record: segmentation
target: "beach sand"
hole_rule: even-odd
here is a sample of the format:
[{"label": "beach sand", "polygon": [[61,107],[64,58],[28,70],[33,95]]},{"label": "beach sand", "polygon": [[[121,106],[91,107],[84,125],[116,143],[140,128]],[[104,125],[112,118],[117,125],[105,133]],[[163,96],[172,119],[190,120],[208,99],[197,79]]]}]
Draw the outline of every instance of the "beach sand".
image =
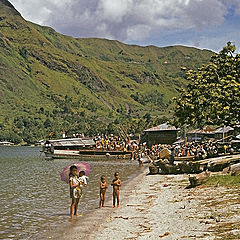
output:
[{"label": "beach sand", "polygon": [[[68,230],[64,229],[57,234],[56,239],[69,239],[73,240],[78,239],[100,240],[115,239],[133,240],[152,239],[226,239],[221,237],[228,236],[233,236],[235,240],[234,236],[239,236],[240,208],[239,193],[239,189],[234,188],[234,193],[232,188],[202,187],[191,189],[185,189],[188,184],[188,175],[147,175],[148,169],[127,183],[121,189],[121,207],[112,209],[110,200],[106,203],[106,207],[101,209],[97,209],[93,212],[81,217],[76,218],[71,224],[72,225]],[[230,205],[222,201],[224,197],[232,202]],[[110,195],[110,189],[107,194]],[[220,201],[219,204],[215,201]]]}]

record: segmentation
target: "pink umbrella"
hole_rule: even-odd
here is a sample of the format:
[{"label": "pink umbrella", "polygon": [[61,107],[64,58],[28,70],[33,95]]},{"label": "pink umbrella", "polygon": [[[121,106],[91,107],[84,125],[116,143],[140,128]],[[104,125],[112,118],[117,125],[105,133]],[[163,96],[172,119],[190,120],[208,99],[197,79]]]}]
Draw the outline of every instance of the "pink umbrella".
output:
[{"label": "pink umbrella", "polygon": [[64,169],[60,175],[61,176],[61,180],[67,183],[69,182],[69,179],[70,167],[74,165],[77,167],[77,172],[79,173],[81,171],[85,171],[85,174],[88,175],[90,173],[91,169],[89,164],[84,162],[77,162],[79,163],[75,163],[71,164],[64,168]]}]

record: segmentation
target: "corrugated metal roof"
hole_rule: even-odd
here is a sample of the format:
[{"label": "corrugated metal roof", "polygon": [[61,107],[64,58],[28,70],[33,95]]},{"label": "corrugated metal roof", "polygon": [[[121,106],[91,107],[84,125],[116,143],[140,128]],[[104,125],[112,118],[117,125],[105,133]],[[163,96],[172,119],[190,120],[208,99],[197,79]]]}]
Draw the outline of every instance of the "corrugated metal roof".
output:
[{"label": "corrugated metal roof", "polygon": [[[208,126],[206,126],[202,129],[197,129],[189,131],[188,134],[208,134],[223,133],[223,127],[216,129],[215,130]],[[226,133],[230,131],[233,131],[234,129],[232,127],[228,126],[226,126],[224,130],[225,134]]]},{"label": "corrugated metal roof", "polygon": [[70,139],[63,139],[53,140],[49,140],[49,144],[50,142],[52,146],[92,146],[96,145],[95,141],[93,139],[87,138],[74,138]]},{"label": "corrugated metal roof", "polygon": [[144,130],[145,132],[160,131],[179,131],[179,129],[178,129],[174,126],[172,126],[166,123],[159,125],[155,127],[149,128],[151,129]]},{"label": "corrugated metal roof", "polygon": [[[225,126],[224,128],[224,132],[226,133],[230,131],[233,131],[235,129],[229,126]],[[223,127],[219,128],[214,132],[217,133],[223,133]]]},{"label": "corrugated metal roof", "polygon": [[214,134],[215,133],[215,129],[210,128],[212,127],[206,126],[202,129],[197,129],[189,131],[188,134]]},{"label": "corrugated metal roof", "polygon": [[186,141],[182,138],[179,139],[172,144],[173,145],[177,145],[185,142]]}]

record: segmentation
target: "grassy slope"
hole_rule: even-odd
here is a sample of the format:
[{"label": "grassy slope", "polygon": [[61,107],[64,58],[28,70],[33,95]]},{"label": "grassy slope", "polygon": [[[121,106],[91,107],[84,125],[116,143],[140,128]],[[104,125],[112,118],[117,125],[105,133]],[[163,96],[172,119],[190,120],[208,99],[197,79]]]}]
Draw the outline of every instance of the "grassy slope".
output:
[{"label": "grassy slope", "polygon": [[[130,110],[131,115],[137,117],[149,112],[153,115],[165,114],[173,96],[177,95],[178,89],[186,85],[185,74],[180,67],[195,68],[207,62],[212,54],[210,51],[180,46],[159,48],[153,46],[143,47],[127,45],[120,42],[101,39],[77,39],[59,34],[49,27],[44,27],[25,21],[15,9],[5,0],[0,0],[0,103],[1,107],[0,122],[4,128],[16,128],[13,123],[16,118],[34,118],[38,123],[38,132],[47,118],[60,124],[59,128],[67,126],[62,116],[56,119],[56,109],[58,113],[69,111],[73,114],[81,114],[86,117],[98,117],[100,122],[109,121],[121,113],[126,113]],[[17,127],[16,131],[21,135],[23,129]],[[38,111],[42,107],[45,111]]]}]

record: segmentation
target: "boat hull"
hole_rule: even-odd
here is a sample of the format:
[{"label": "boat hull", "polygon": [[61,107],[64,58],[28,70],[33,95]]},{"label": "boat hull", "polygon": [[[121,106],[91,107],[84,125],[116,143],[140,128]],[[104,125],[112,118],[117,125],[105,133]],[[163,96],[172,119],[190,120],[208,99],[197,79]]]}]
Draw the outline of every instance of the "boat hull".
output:
[{"label": "boat hull", "polygon": [[48,152],[44,152],[46,157],[48,158],[57,159],[98,159],[131,159],[132,157],[132,153],[130,152],[110,151],[80,151],[82,152],[76,151],[54,151],[54,153]]}]

